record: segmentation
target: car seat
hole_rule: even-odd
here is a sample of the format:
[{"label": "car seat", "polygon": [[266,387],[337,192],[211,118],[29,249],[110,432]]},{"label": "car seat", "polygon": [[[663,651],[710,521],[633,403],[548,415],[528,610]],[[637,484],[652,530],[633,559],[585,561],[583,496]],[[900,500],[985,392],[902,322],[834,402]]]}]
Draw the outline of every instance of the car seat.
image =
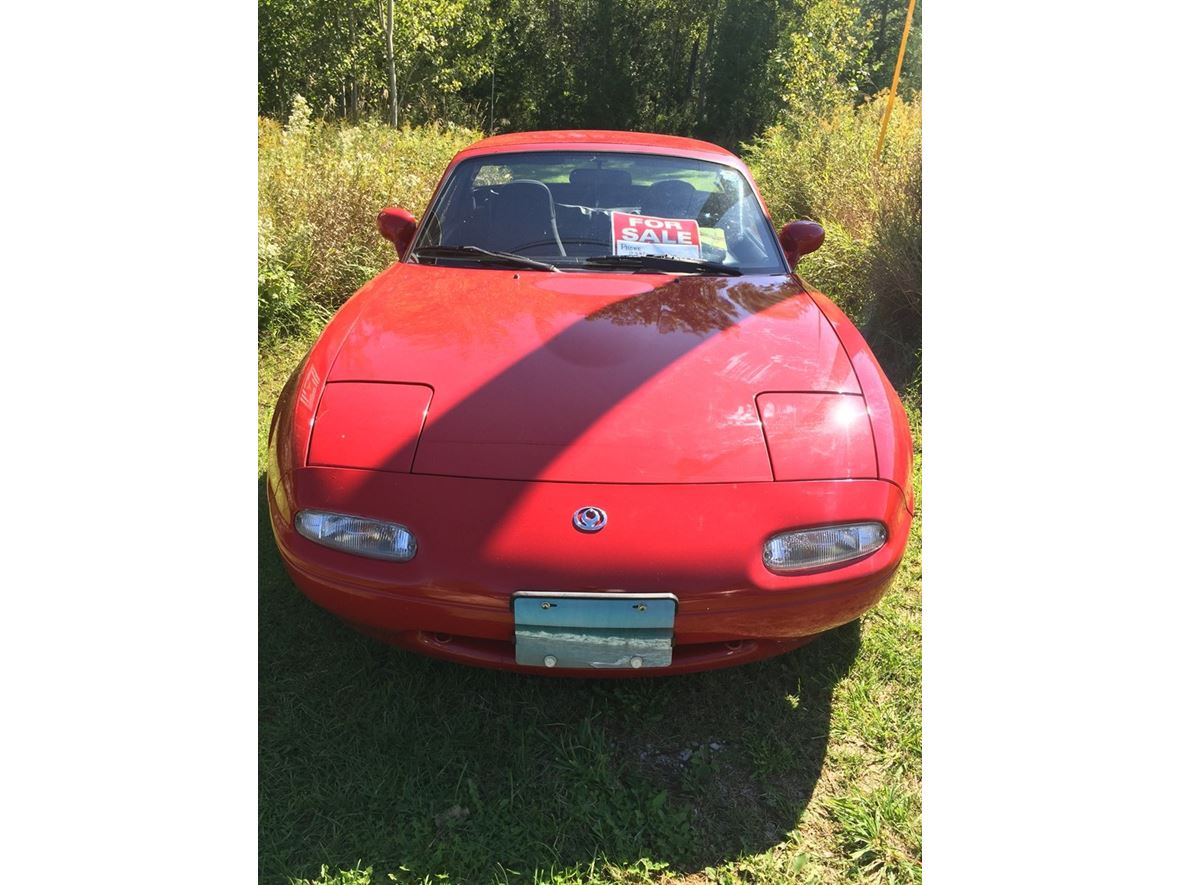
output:
[{"label": "car seat", "polygon": [[666,218],[680,218],[695,219],[697,215],[698,201],[698,194],[690,183],[679,179],[669,179],[655,182],[646,189],[640,207],[640,214]]},{"label": "car seat", "polygon": [[507,251],[524,255],[554,255],[554,248],[562,257],[566,254],[557,229],[553,199],[548,187],[539,181],[524,179],[491,187],[488,208],[488,220],[484,241],[486,248],[499,251]]},{"label": "car seat", "polygon": [[569,175],[572,193],[579,204],[600,208],[622,207],[631,205],[632,179],[630,173],[625,170],[615,169],[579,168],[571,171]]}]

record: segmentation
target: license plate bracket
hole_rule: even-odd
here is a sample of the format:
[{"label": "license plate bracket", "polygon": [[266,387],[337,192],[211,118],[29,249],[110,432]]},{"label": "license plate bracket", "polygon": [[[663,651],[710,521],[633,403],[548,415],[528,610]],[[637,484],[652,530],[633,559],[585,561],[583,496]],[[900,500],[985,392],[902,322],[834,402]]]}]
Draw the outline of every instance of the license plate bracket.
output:
[{"label": "license plate bracket", "polygon": [[512,604],[515,625],[516,661],[518,665],[566,669],[599,669],[668,667],[671,663],[673,631],[677,601],[673,594],[523,591],[513,595]]}]

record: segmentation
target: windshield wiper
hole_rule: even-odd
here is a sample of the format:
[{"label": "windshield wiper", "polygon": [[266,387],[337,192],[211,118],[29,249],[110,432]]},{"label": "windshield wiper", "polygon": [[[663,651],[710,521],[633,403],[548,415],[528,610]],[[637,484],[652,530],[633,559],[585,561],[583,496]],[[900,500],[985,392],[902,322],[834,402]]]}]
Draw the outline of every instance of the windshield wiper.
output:
[{"label": "windshield wiper", "polygon": [[421,247],[415,250],[415,256],[450,258],[468,258],[487,263],[493,262],[510,266],[536,268],[560,273],[560,269],[551,264],[509,252],[493,251],[470,245],[434,245]]},{"label": "windshield wiper", "polygon": [[739,269],[717,262],[697,259],[652,255],[604,255],[584,259],[583,266],[602,267],[612,267],[706,273],[713,273],[725,275],[742,275]]}]

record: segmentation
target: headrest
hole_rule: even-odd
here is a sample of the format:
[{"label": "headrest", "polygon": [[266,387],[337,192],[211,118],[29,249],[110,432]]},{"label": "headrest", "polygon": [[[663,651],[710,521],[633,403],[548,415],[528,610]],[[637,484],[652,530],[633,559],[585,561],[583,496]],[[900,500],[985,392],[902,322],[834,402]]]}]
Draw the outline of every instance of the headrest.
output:
[{"label": "headrest", "polygon": [[522,179],[500,185],[493,186],[491,190],[495,197],[494,202],[498,210],[509,207],[541,211],[552,215],[553,209],[552,195],[547,186],[540,181]]},{"label": "headrest", "polygon": [[697,194],[691,184],[683,180],[677,179],[668,179],[653,183],[649,188],[649,194],[653,197],[672,202],[688,202]]},{"label": "headrest", "polygon": [[612,187],[627,187],[631,185],[633,179],[627,170],[588,168],[578,168],[571,171],[569,175],[569,183],[601,188]]}]

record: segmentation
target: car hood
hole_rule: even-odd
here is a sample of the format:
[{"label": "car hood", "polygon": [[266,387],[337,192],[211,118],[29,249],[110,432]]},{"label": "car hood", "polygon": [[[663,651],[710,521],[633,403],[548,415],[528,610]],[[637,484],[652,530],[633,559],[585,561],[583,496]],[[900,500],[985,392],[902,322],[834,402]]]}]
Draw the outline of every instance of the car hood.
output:
[{"label": "car hood", "polygon": [[[638,483],[763,481],[774,479],[756,397],[763,392],[861,393],[854,372],[834,331],[813,300],[788,276],[705,277],[610,273],[554,273],[398,264],[372,282],[360,296],[367,299],[330,370],[328,382],[419,384],[433,391],[415,451],[389,452],[389,463],[408,463],[413,473],[523,480]],[[390,448],[413,445],[393,433]]]}]

